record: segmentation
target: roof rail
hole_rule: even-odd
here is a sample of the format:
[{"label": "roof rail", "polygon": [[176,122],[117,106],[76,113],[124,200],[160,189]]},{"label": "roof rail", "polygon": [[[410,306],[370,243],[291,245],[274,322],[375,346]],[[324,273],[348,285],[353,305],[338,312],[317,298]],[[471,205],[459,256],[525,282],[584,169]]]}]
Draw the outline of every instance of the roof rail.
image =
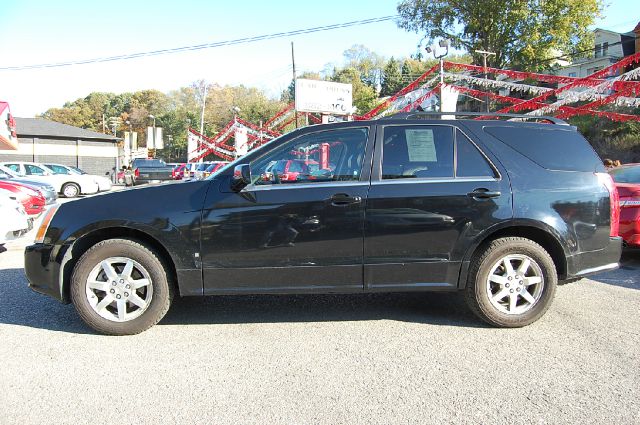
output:
[{"label": "roof rail", "polygon": [[381,119],[442,119],[443,116],[450,117],[484,117],[488,120],[494,118],[498,119],[499,118],[512,120],[531,121],[545,121],[553,124],[570,126],[568,123],[561,119],[549,116],[537,116],[522,114],[494,113],[487,112],[404,112],[382,117]]}]

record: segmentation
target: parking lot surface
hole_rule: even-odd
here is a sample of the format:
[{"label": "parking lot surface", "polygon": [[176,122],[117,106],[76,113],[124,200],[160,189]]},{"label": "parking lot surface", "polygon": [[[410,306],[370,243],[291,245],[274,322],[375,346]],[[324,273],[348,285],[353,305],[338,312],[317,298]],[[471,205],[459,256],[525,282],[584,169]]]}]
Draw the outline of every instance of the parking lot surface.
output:
[{"label": "parking lot surface", "polygon": [[623,268],[559,287],[553,306],[541,320],[523,329],[497,329],[484,325],[469,312],[460,296],[453,294],[400,294],[301,296],[262,296],[195,298],[178,299],[162,322],[139,336],[109,337],[94,334],[82,324],[73,307],[31,292],[24,274],[22,252],[30,237],[10,243],[0,262],[0,424],[49,423],[333,423],[355,424],[424,423],[595,423],[640,424],[640,252],[624,252]]}]

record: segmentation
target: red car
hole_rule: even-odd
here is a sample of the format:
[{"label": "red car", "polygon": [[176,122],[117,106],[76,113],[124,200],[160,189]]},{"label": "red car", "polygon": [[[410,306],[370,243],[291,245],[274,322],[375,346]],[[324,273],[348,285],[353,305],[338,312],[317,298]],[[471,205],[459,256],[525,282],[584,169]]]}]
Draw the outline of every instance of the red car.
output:
[{"label": "red car", "polygon": [[279,160],[267,166],[262,180],[271,180],[276,173],[280,181],[295,181],[299,179],[299,176],[309,176],[314,171],[318,171],[318,162],[307,160]]},{"label": "red car", "polygon": [[187,164],[177,164],[179,165],[175,166],[172,172],[172,178],[175,180],[180,180],[183,178],[186,165]]},{"label": "red car", "polygon": [[23,206],[28,215],[39,215],[43,210],[46,203],[45,197],[38,191],[34,188],[30,186],[16,182],[0,181],[0,189],[5,189],[15,194],[17,199]]},{"label": "red car", "polygon": [[640,247],[640,164],[627,164],[611,169],[609,173],[613,178],[618,191],[620,202],[620,207],[619,234],[628,246]]}]

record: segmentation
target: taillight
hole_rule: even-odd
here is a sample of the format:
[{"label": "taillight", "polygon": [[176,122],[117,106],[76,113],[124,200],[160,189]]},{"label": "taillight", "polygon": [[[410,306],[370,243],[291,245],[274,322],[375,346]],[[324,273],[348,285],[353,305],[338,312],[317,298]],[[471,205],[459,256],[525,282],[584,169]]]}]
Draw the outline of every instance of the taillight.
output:
[{"label": "taillight", "polygon": [[618,236],[619,230],[620,208],[619,195],[615,185],[612,177],[607,173],[595,173],[601,183],[605,186],[609,193],[610,201],[610,236],[613,237]]},{"label": "taillight", "polygon": [[140,173],[138,168],[136,168],[134,172],[134,174],[136,178],[140,176],[139,175]]}]

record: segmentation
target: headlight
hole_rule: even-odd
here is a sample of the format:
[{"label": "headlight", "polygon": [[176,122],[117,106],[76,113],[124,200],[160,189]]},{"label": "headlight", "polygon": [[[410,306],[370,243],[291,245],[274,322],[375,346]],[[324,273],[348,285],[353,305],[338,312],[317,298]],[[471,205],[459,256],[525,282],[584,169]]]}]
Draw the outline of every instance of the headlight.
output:
[{"label": "headlight", "polygon": [[52,219],[60,205],[58,204],[54,204],[47,210],[38,230],[35,239],[34,243],[44,243],[44,238],[48,229],[50,223]]}]

